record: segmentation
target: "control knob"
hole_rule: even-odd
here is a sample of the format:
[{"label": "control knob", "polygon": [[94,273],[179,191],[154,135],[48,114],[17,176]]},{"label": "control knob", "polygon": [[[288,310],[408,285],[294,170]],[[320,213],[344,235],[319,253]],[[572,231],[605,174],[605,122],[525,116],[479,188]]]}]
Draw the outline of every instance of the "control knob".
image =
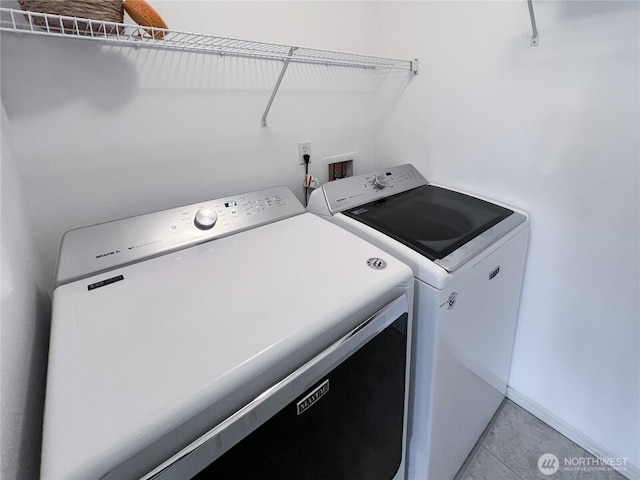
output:
[{"label": "control knob", "polygon": [[217,214],[213,209],[206,207],[199,209],[196,214],[194,219],[194,223],[197,228],[201,230],[207,230],[212,228],[215,224],[217,220]]},{"label": "control knob", "polygon": [[387,176],[384,174],[377,174],[373,182],[375,187],[382,189],[386,187],[387,186],[389,181]]}]

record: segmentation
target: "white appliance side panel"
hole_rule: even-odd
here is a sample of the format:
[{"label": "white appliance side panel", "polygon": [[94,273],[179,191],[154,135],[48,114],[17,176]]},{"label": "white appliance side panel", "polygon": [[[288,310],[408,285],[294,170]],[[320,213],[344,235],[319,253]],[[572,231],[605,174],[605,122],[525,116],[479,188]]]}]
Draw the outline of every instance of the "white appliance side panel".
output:
[{"label": "white appliance side panel", "polygon": [[436,346],[436,319],[440,297],[439,291],[415,278],[414,305],[414,315],[411,368],[411,391],[409,409],[409,419],[407,449],[407,479],[426,479],[428,467],[429,439],[429,433],[431,429],[432,405],[431,393],[434,381],[434,358]]},{"label": "white appliance side panel", "polygon": [[[336,339],[400,295],[410,294],[414,282],[409,268],[377,248],[308,212],[279,222],[61,286],[54,291],[54,299],[43,442],[42,478],[99,478],[115,465],[171,433],[174,442],[191,441],[200,432],[179,430],[198,414],[206,413],[206,430],[330,345]],[[124,279],[88,292],[87,285],[123,274]],[[373,270],[366,262],[369,257],[383,257],[387,263],[385,270]]]},{"label": "white appliance side panel", "polygon": [[[422,283],[417,286],[416,301],[417,341],[415,345],[417,396],[414,408],[414,432],[418,432],[410,442],[410,457],[409,464],[413,474],[410,478],[426,478],[430,480],[452,479],[504,398],[509,373],[528,238],[528,227],[487,256],[471,270],[460,276],[444,290],[438,291]],[[419,427],[428,424],[428,439]],[[420,350],[421,344],[428,345],[432,352],[427,349]],[[428,466],[428,471],[421,470]]]}]

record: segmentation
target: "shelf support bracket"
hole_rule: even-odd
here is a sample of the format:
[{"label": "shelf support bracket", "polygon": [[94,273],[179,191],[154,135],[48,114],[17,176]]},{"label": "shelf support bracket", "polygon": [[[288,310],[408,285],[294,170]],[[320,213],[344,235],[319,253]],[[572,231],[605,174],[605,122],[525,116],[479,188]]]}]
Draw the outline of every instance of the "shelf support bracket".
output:
[{"label": "shelf support bracket", "polygon": [[273,102],[281,83],[294,52],[298,47],[291,47],[289,51],[288,56],[285,61],[270,98],[262,117],[261,124],[262,127],[268,127],[267,116],[269,112]]},{"label": "shelf support bracket", "polygon": [[533,6],[533,0],[527,0],[530,17],[531,21],[532,29],[532,36],[530,42],[530,46],[537,46],[539,43],[539,38],[538,33]]},{"label": "shelf support bracket", "polygon": [[411,60],[411,65],[410,69],[416,76],[419,72],[419,60],[420,59],[416,58],[412,61]]}]

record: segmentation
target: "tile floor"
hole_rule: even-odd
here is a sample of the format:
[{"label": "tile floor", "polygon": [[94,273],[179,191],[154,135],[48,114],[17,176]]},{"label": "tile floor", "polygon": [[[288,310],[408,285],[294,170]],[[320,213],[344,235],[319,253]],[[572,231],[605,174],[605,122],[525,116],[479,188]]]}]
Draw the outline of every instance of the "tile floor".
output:
[{"label": "tile floor", "polygon": [[[585,465],[594,459],[592,455],[525,410],[506,399],[454,479],[457,480],[617,480],[626,480],[623,476],[608,467],[600,466],[580,466],[580,461]],[[559,467],[555,473],[547,469],[544,475],[538,467],[538,462],[541,456],[548,453],[554,454],[558,461],[555,465]],[[572,463],[576,462],[576,466],[565,466],[565,459]]]}]

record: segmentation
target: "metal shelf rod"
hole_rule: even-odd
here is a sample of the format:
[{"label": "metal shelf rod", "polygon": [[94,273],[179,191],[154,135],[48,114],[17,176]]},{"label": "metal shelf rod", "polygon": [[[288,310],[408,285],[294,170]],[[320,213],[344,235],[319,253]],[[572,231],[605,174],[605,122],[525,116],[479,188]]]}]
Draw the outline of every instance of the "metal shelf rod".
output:
[{"label": "metal shelf rod", "polygon": [[530,46],[537,46],[539,43],[539,37],[535,17],[532,0],[527,0],[530,17],[531,21],[532,31],[532,36],[530,42]]},{"label": "metal shelf rod", "polygon": [[283,67],[277,80],[266,108],[263,114],[261,122],[261,127],[268,127],[267,116],[269,112],[274,99],[276,95],[282,80],[295,50],[295,47],[291,47],[289,53],[288,57],[285,61]]}]

